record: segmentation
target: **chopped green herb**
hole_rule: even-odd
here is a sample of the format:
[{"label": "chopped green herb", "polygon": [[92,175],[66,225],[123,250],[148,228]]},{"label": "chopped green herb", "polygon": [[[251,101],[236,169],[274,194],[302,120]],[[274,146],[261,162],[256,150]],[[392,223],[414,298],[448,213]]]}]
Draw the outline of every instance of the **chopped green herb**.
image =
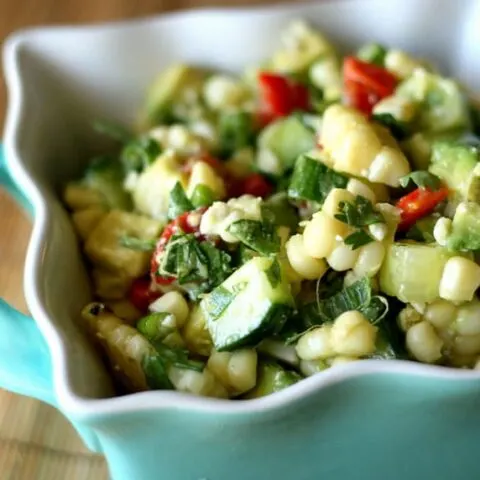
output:
[{"label": "chopped green herb", "polygon": [[124,247],[129,249],[139,251],[150,252],[154,250],[157,240],[150,240],[142,239],[135,237],[125,235],[119,238],[119,244]]},{"label": "chopped green herb", "polygon": [[164,344],[159,342],[155,342],[154,346],[160,356],[164,359],[165,363],[180,368],[193,370],[198,372],[202,372],[205,367],[205,363],[198,361],[189,359],[188,357],[189,351],[179,348],[175,348],[169,347]]},{"label": "chopped green herb", "polygon": [[170,193],[169,203],[167,216],[171,220],[176,218],[183,213],[190,211],[194,209],[192,202],[188,199],[180,182],[177,182],[173,188]]},{"label": "chopped green herb", "polygon": [[371,323],[376,324],[382,320],[388,312],[389,308],[389,304],[384,296],[374,295],[371,281],[368,277],[364,277],[351,285],[345,288],[328,298],[324,299],[317,298],[317,302],[312,302],[305,305],[300,308],[295,320],[288,330],[282,335],[286,340],[287,343],[293,343],[310,328],[327,323],[331,323],[343,313],[352,310],[360,311]]},{"label": "chopped green herb", "polygon": [[161,152],[161,147],[157,141],[149,137],[143,137],[132,140],[126,144],[120,155],[120,159],[126,172],[134,171],[139,172],[143,170],[154,162]]},{"label": "chopped green herb", "polygon": [[239,112],[225,113],[220,116],[218,127],[220,148],[220,155],[226,159],[236,151],[244,147],[254,145],[255,141],[255,133],[253,119],[252,115],[250,113],[241,111]]},{"label": "chopped green herb", "polygon": [[373,224],[386,222],[383,216],[380,212],[375,211],[373,204],[366,198],[358,194],[355,198],[353,203],[343,201],[339,203],[339,207],[340,213],[335,215],[335,218],[351,226],[359,228],[368,226]]},{"label": "chopped green herb", "polygon": [[288,191],[288,196],[293,199],[298,200],[309,200],[322,205],[329,192],[334,188],[345,188],[350,178],[333,170],[319,160],[305,155],[300,155],[296,160]]},{"label": "chopped green herb", "polygon": [[355,250],[374,241],[373,237],[368,233],[364,230],[360,229],[347,236],[344,240],[345,245],[350,246],[352,250]]},{"label": "chopped green herb", "polygon": [[137,330],[141,333],[150,341],[160,341],[175,330],[173,327],[169,327],[164,325],[164,320],[172,314],[164,312],[154,312],[138,320],[136,326]]},{"label": "chopped green herb", "polygon": [[208,289],[210,290],[223,282],[232,272],[232,259],[229,254],[215,247],[211,242],[205,241],[200,243],[203,253],[208,257],[209,271],[208,282],[209,286]]},{"label": "chopped green herb", "polygon": [[279,252],[280,248],[280,240],[273,225],[254,220],[240,220],[233,222],[226,230],[247,246],[263,255],[271,255]]},{"label": "chopped green herb", "polygon": [[[372,293],[373,292],[371,280],[366,277],[341,290],[340,292],[329,298],[318,302],[317,315],[325,322],[333,321],[344,312],[352,310],[356,310],[360,311],[373,323],[378,321],[378,309],[369,309],[373,298]],[[370,316],[373,311],[374,316]]]},{"label": "chopped green herb", "polygon": [[174,277],[194,301],[199,295],[208,291],[220,284],[229,276],[232,270],[232,260],[230,255],[223,251],[218,249],[210,241],[199,241],[193,234],[181,235],[173,235],[167,244],[160,265],[158,275]]},{"label": "chopped green herb", "polygon": [[158,354],[145,355],[142,363],[142,367],[149,387],[153,389],[172,389],[174,388],[168,376],[167,370],[168,366],[164,359]]},{"label": "chopped green herb", "polygon": [[418,171],[414,171],[405,176],[400,178],[400,185],[404,188],[406,188],[412,183],[419,187],[428,189],[435,190],[439,188],[441,184],[440,178],[427,171],[419,170]]},{"label": "chopped green herb", "polygon": [[329,269],[322,278],[317,281],[316,290],[316,295],[317,299],[324,299],[332,296],[337,293],[343,289],[344,279],[344,273]]}]

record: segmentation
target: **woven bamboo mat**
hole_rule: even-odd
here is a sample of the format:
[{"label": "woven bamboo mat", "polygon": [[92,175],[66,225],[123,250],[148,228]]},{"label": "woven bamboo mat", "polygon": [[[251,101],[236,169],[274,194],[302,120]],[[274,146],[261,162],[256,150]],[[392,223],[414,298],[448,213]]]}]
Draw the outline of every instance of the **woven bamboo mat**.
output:
[{"label": "woven bamboo mat", "polygon": [[60,413],[51,407],[41,402],[0,390],[0,479],[8,480],[108,480],[107,468],[103,457],[93,454],[84,447],[80,439],[71,425]]}]

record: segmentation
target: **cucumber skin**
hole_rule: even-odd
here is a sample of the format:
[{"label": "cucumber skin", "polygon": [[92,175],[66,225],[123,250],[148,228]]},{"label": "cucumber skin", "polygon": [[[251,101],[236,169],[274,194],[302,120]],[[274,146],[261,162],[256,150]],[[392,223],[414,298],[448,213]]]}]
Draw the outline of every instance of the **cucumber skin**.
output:
[{"label": "cucumber skin", "polygon": [[[242,339],[237,339],[235,334],[225,338],[225,341],[221,342],[217,342],[215,338],[213,338],[215,349],[220,352],[225,351],[232,351],[240,348],[249,347],[254,347],[267,337],[277,334],[282,329],[286,322],[293,312],[293,308],[282,304],[273,304],[270,308],[267,314],[267,318],[264,318],[260,326],[241,338]],[[211,321],[207,317],[207,322]]]}]

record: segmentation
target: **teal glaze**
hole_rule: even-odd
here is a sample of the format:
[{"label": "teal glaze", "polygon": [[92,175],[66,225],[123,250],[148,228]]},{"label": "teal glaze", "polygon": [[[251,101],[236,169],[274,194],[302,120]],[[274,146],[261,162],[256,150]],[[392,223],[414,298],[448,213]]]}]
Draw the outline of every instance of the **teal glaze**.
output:
[{"label": "teal glaze", "polygon": [[33,208],[27,198],[20,189],[16,186],[8,172],[8,169],[6,163],[6,158],[3,152],[3,147],[4,146],[0,145],[0,187],[3,187],[29,214],[33,215]]},{"label": "teal glaze", "polygon": [[[0,297],[0,387],[19,394],[35,398],[57,407],[53,383],[50,356],[47,345],[34,320],[13,308]],[[29,214],[33,216],[33,208],[27,198],[14,182],[9,173],[2,145],[0,145],[0,184]],[[92,450],[99,452],[101,451],[96,435],[88,428],[71,419],[73,425],[87,446]]]},{"label": "teal glaze", "polygon": [[192,413],[173,409],[121,415],[87,420],[99,433],[104,452],[109,461],[112,477],[116,480],[367,480],[471,480],[480,478],[480,463],[475,453],[480,431],[480,385],[478,381],[458,383],[429,378],[376,374],[350,380],[330,387],[279,410],[254,414],[220,414]]},{"label": "teal glaze", "polygon": [[16,393],[36,398],[52,405],[56,405],[53,389],[52,375],[50,361],[50,357],[47,346],[34,321],[29,317],[17,311],[0,298],[0,368],[0,385],[5,388]]},{"label": "teal glaze", "polygon": [[[377,374],[349,379],[297,400],[281,408],[252,413],[213,413],[185,411],[179,408],[161,408],[133,413],[129,412],[76,416],[66,413],[88,446],[105,454],[113,480],[428,480],[480,479],[480,464],[476,455],[476,447],[480,433],[480,381],[460,381],[402,375]],[[0,301],[0,385],[18,393],[35,397],[54,405],[56,401],[53,391],[49,352],[41,335],[33,321]],[[9,188],[22,202],[26,200],[9,179]],[[9,177],[3,172],[1,176],[2,183]]]}]

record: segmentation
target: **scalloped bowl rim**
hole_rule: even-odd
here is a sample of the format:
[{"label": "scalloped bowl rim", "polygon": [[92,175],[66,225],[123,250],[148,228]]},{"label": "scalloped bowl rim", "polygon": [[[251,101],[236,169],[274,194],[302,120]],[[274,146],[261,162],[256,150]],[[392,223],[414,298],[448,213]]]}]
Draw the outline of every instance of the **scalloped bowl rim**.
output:
[{"label": "scalloped bowl rim", "polygon": [[259,413],[269,410],[280,409],[321,391],[332,385],[365,376],[383,374],[441,379],[449,382],[460,383],[473,380],[480,380],[480,371],[456,369],[401,360],[365,360],[339,366],[307,378],[277,393],[257,399],[245,401],[234,401],[199,397],[175,391],[150,391],[109,398],[94,399],[81,397],[72,390],[68,379],[66,365],[67,351],[46,310],[38,291],[37,280],[42,259],[42,247],[47,239],[47,225],[52,219],[48,209],[48,203],[42,196],[34,181],[23,167],[18,147],[18,136],[20,131],[24,90],[18,64],[18,51],[25,41],[52,31],[96,31],[104,29],[121,29],[149,24],[155,22],[159,24],[166,18],[193,16],[200,12],[207,14],[264,11],[274,8],[278,10],[294,10],[299,4],[282,4],[273,6],[205,8],[163,14],[135,19],[74,26],[64,25],[31,28],[16,32],[8,37],[4,45],[4,68],[9,94],[9,105],[5,126],[5,141],[6,163],[16,182],[32,203],[35,213],[32,232],[27,251],[25,266],[24,290],[29,308],[48,345],[51,356],[55,390],[60,408],[71,415],[92,418],[99,415],[133,412],[173,407],[177,409],[228,414]]}]

